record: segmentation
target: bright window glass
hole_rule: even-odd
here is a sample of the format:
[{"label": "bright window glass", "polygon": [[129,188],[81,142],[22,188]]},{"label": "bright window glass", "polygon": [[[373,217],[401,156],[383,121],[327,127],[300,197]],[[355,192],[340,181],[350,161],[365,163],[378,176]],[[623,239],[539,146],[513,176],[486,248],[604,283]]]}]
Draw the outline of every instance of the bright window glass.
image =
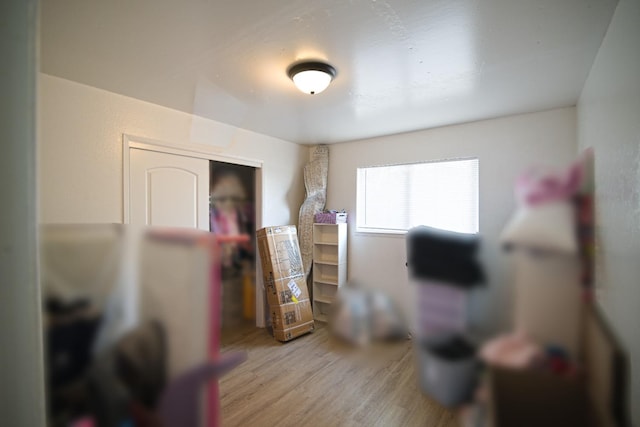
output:
[{"label": "bright window glass", "polygon": [[478,159],[462,159],[422,163],[361,168],[357,169],[357,231],[362,232],[389,233],[402,233],[415,226],[424,225],[441,229],[466,233],[478,233]]}]

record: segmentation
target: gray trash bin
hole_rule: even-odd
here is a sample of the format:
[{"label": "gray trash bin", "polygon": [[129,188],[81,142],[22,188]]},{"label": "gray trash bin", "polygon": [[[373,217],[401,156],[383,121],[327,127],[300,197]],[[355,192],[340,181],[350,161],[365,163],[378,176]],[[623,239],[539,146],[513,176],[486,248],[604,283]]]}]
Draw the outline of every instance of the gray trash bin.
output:
[{"label": "gray trash bin", "polygon": [[452,407],[470,400],[476,383],[478,370],[478,361],[475,355],[475,347],[460,335],[450,334],[420,340],[418,347],[418,359],[420,387],[423,392],[445,406]]}]

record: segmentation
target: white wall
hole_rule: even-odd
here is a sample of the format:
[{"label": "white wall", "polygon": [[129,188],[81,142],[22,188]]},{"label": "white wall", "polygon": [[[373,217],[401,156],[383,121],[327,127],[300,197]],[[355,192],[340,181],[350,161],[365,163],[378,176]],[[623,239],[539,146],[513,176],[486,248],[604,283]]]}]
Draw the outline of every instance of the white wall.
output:
[{"label": "white wall", "polygon": [[45,74],[40,74],[39,115],[39,161],[40,221],[47,223],[122,223],[123,214],[122,133],[172,143],[185,144],[196,143],[217,146],[222,154],[240,156],[263,161],[264,225],[297,224],[299,206],[304,198],[303,169],[308,157],[308,148],[285,141],[230,126],[160,106]]},{"label": "white wall", "polygon": [[631,363],[631,400],[634,425],[640,425],[640,336],[637,329],[640,323],[640,2],[636,0],[620,0],[615,13],[584,88],[577,109],[578,139],[580,148],[593,147],[595,152],[596,242],[596,295],[615,331],[628,351]]},{"label": "white wall", "polygon": [[334,145],[330,146],[330,163],[327,207],[334,209],[346,209],[349,213],[348,271],[349,279],[377,288],[387,290],[412,319],[415,313],[415,287],[409,284],[405,266],[406,256],[404,236],[365,235],[355,233],[356,185],[356,168],[375,165],[402,163],[464,157],[478,157],[480,170],[480,232],[483,238],[482,258],[487,269],[489,281],[487,289],[474,295],[474,323],[485,309],[488,319],[478,326],[489,331],[504,325],[507,314],[505,309],[510,297],[506,279],[507,259],[500,250],[498,236],[514,209],[513,183],[517,175],[532,165],[564,166],[576,158],[575,108],[567,108],[521,115]]}]

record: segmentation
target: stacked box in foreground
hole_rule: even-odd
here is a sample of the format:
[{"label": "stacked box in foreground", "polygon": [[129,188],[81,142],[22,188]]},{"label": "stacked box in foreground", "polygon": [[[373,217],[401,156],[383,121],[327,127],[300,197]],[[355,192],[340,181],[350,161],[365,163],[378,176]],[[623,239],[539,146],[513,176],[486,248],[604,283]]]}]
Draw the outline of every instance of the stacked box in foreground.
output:
[{"label": "stacked box in foreground", "polygon": [[297,230],[294,225],[269,227],[258,230],[257,239],[260,255],[264,282],[271,315],[275,339],[282,341],[287,341],[314,330],[314,324],[297,236]]}]

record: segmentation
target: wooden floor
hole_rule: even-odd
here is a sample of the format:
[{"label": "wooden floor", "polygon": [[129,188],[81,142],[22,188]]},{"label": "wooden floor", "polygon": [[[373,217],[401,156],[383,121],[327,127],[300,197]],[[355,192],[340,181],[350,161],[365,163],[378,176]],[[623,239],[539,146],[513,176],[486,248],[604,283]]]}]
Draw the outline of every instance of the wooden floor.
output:
[{"label": "wooden floor", "polygon": [[458,426],[455,415],[423,395],[418,388],[412,349],[410,340],[377,347],[366,352],[353,350],[332,338],[325,324],[317,322],[316,332],[286,343],[278,343],[266,330],[253,327],[236,328],[233,333],[223,334],[223,352],[246,351],[249,359],[220,380],[222,427],[253,426],[308,426],[313,427],[336,426],[414,426],[447,427]]}]

